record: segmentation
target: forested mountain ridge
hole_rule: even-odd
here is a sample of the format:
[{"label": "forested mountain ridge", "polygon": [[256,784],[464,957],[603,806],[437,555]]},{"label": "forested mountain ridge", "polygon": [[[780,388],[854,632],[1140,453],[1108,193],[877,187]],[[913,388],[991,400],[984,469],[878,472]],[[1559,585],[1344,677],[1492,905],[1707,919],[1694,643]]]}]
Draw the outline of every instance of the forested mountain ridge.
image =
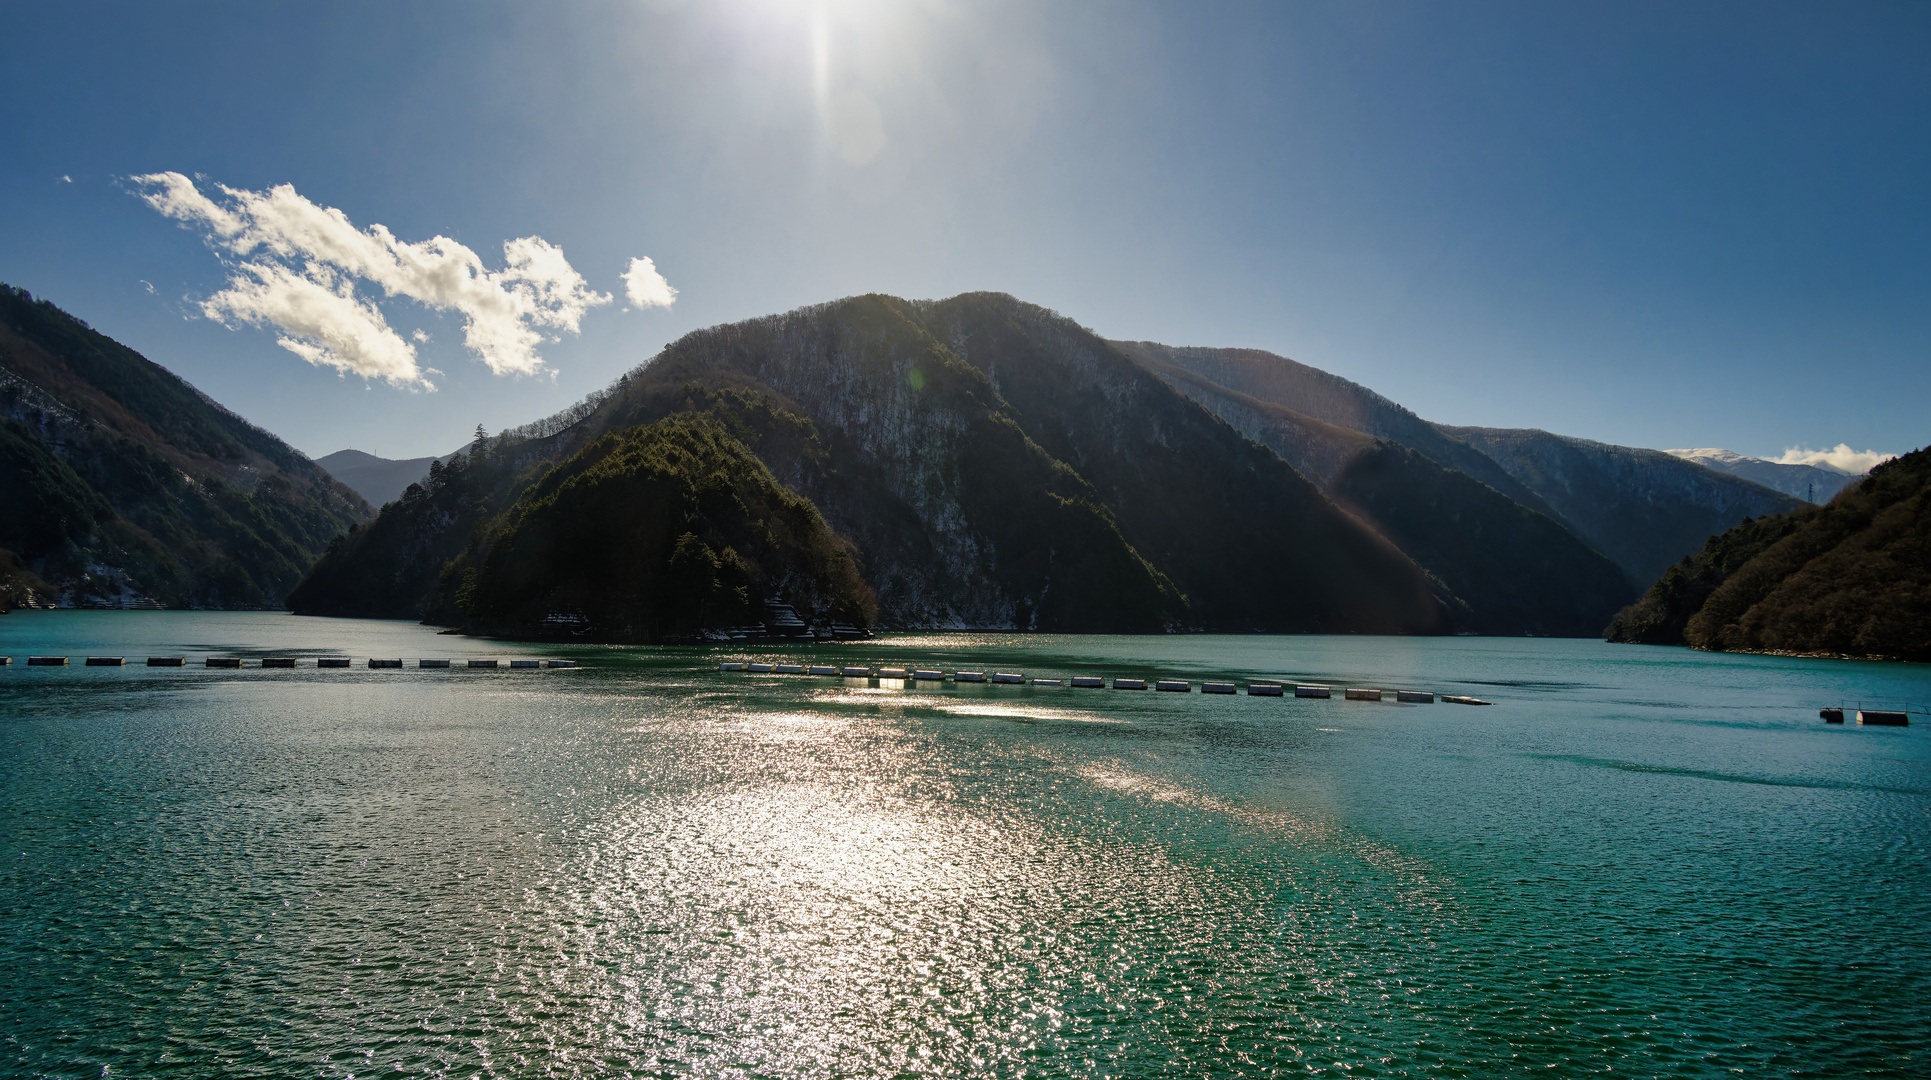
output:
[{"label": "forested mountain ridge", "polygon": [[1703,549],[1666,572],[1639,602],[1618,615],[1604,635],[1613,642],[1686,645],[1707,650],[1862,656],[1931,661],[1931,451],[1921,449],[1875,467],[1863,481],[1841,492],[1829,504],[1747,522],[1710,539]]},{"label": "forested mountain ridge", "polygon": [[[365,501],[276,437],[244,421],[168,371],[23,290],[0,286],[0,553],[0,563],[19,566],[9,580],[41,583],[35,601],[107,606],[275,608],[333,536],[372,513]],[[15,585],[13,603],[27,599]]]}]

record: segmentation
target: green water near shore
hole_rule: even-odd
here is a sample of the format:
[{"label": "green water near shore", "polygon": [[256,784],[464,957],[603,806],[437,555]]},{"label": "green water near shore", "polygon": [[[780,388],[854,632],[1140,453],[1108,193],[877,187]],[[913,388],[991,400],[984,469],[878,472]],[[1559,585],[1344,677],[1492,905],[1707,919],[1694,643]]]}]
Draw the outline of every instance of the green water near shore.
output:
[{"label": "green water near shore", "polygon": [[[25,612],[0,619],[0,869],[0,1071],[21,1076],[1064,1076],[1925,1075],[1931,1039],[1931,741],[1926,730],[1824,726],[1815,709],[1861,699],[1931,702],[1931,668],[1702,653],[1565,640],[941,635],[797,649],[662,649],[517,645],[450,637],[410,624],[252,614]],[[828,662],[1410,687],[1490,698],[1491,708],[983,686],[901,689],[845,680],[719,674],[719,660]],[[145,655],[571,656],[577,670],[25,668],[28,653]]]}]

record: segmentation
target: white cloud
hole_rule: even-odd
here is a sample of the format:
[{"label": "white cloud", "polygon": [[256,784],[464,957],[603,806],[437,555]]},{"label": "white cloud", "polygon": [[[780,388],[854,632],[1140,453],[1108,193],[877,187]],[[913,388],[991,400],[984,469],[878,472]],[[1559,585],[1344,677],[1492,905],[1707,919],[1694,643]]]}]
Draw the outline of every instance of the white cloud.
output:
[{"label": "white cloud", "polygon": [[1818,450],[1789,447],[1776,461],[1781,464],[1800,464],[1828,468],[1851,475],[1862,476],[1877,465],[1892,459],[1898,455],[1870,450],[1854,451],[1848,444],[1840,443],[1834,449]]},{"label": "white cloud", "polygon": [[71,176],[63,174],[60,179],[61,183],[69,184],[73,183]]},{"label": "white cloud", "polygon": [[634,306],[642,308],[672,306],[678,292],[655,268],[653,260],[648,257],[631,258],[627,271],[622,276],[629,302]]},{"label": "white cloud", "polygon": [[436,310],[456,310],[465,316],[465,345],[496,374],[534,374],[544,367],[536,348],[547,339],[539,328],[576,333],[587,310],[613,298],[589,288],[558,247],[534,236],[504,242],[505,269],[491,272],[473,250],[442,235],[417,243],[400,242],[383,224],[360,229],[339,209],[318,206],[284,183],[261,193],[218,186],[224,201],[211,200],[184,174],[166,172],[129,178],[144,189],[141,197],[162,214],[202,228],[214,246],[243,260],[233,267],[228,287],[202,304],[209,318],[271,324],[285,332],[278,343],[313,363],[402,385],[431,385],[416,362],[414,347],[395,333],[375,305],[354,296],[356,280],[371,282],[389,296],[410,298]]}]

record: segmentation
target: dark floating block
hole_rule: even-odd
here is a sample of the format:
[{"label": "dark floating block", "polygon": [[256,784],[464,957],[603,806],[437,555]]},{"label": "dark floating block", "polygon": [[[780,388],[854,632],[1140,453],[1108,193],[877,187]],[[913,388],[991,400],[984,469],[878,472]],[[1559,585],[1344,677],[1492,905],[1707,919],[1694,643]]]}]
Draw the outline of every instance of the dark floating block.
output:
[{"label": "dark floating block", "polygon": [[1024,685],[1026,679],[1022,674],[1014,673],[994,673],[991,677],[991,682],[999,684],[1018,685]]},{"label": "dark floating block", "polygon": [[1057,678],[1035,678],[1031,681],[1034,686],[1052,686],[1057,687],[1062,685],[1062,680]]},{"label": "dark floating block", "polygon": [[498,661],[495,659],[478,659],[472,658],[467,661],[467,667],[472,668],[488,668],[492,669],[498,667]]},{"label": "dark floating block", "polygon": [[800,674],[804,673],[804,669],[802,665],[784,664],[778,664],[773,666],[773,672],[779,674]]},{"label": "dark floating block", "polygon": [[[240,657],[209,657],[204,660],[204,666],[210,668],[239,668],[243,665]],[[370,666],[376,666],[372,660]],[[400,666],[400,662],[396,661],[396,666]]]},{"label": "dark floating block", "polygon": [[533,659],[511,659],[508,666],[513,669],[533,669],[540,667],[540,661]]},{"label": "dark floating block", "polygon": [[1103,688],[1105,684],[1104,677],[1076,676],[1070,679],[1070,686],[1076,688]]},{"label": "dark floating block", "polygon": [[352,660],[347,657],[322,657],[317,660],[317,668],[348,668],[352,666]]},{"label": "dark floating block", "polygon": [[182,667],[186,664],[184,657],[147,657],[146,664],[150,667]]},{"label": "dark floating block", "polygon": [[1878,726],[1908,726],[1908,716],[1906,712],[1900,711],[1874,710],[1858,710],[1857,715],[1859,724]]},{"label": "dark floating block", "polygon": [[917,669],[912,672],[913,679],[917,681],[938,682],[944,681],[942,673],[936,670]]},{"label": "dark floating block", "polygon": [[1819,711],[1819,717],[1828,723],[1841,724],[1845,722],[1844,710],[1840,708],[1826,708]]},{"label": "dark floating block", "polygon": [[85,659],[85,666],[124,666],[124,657],[90,656]]},{"label": "dark floating block", "polygon": [[1468,705],[1491,705],[1491,702],[1477,698],[1465,696],[1444,695],[1439,699],[1444,702]]},{"label": "dark floating block", "polygon": [[883,667],[878,670],[877,676],[882,679],[897,679],[902,680],[908,677],[907,669],[896,667]]},{"label": "dark floating block", "polygon": [[403,662],[400,658],[381,659],[371,657],[368,661],[368,667],[372,669],[380,668],[385,669],[398,669],[403,667]]},{"label": "dark floating block", "polygon": [[954,680],[958,683],[979,683],[985,681],[985,674],[981,671],[960,671],[955,673]]},{"label": "dark floating block", "polygon": [[752,663],[747,666],[750,673],[772,673],[773,669],[773,665],[768,663]]},{"label": "dark floating block", "polygon": [[1187,693],[1191,692],[1191,685],[1189,681],[1175,680],[1157,680],[1155,684],[1156,691],[1165,692],[1174,692]]},{"label": "dark floating block", "polygon": [[1396,690],[1396,702],[1411,703],[1434,703],[1435,695],[1431,692],[1424,692]]},{"label": "dark floating block", "polygon": [[1315,698],[1326,699],[1331,697],[1331,688],[1324,685],[1295,685],[1293,694],[1298,698]]},{"label": "dark floating block", "polygon": [[11,656],[0,656],[0,666],[9,666],[12,662]]},{"label": "dark floating block", "polygon": [[262,659],[261,664],[262,668],[297,668],[296,658],[288,657],[269,657]]},{"label": "dark floating block", "polygon": [[836,666],[814,665],[809,667],[807,673],[813,676],[835,676],[839,675],[839,670]]},{"label": "dark floating block", "polygon": [[67,666],[69,662],[66,656],[29,656],[28,661],[28,666]]},{"label": "dark floating block", "polygon": [[1248,686],[1247,691],[1250,696],[1284,696],[1284,688],[1282,684],[1260,683],[1253,683]]},{"label": "dark floating block", "polygon": [[570,659],[551,659],[546,662],[547,667],[554,669],[567,669],[577,667],[577,661]]},{"label": "dark floating block", "polygon": [[842,669],[841,674],[847,678],[857,678],[866,679],[870,678],[870,669],[866,667],[851,666],[847,666]]},{"label": "dark floating block", "polygon": [[740,672],[746,670],[746,664],[741,662],[727,662],[719,664],[719,670],[726,672]]},{"label": "dark floating block", "polygon": [[1112,685],[1115,690],[1146,690],[1146,680],[1137,678],[1115,678]]},{"label": "dark floating block", "polygon": [[419,660],[418,664],[419,668],[440,668],[445,669],[450,667],[450,660],[445,658],[427,658]]},{"label": "dark floating block", "polygon": [[1343,693],[1346,700],[1381,701],[1383,693],[1380,689],[1362,688],[1346,688]]},{"label": "dark floating block", "polygon": [[1200,687],[1203,694],[1233,694],[1237,691],[1235,684],[1230,682],[1203,682]]}]

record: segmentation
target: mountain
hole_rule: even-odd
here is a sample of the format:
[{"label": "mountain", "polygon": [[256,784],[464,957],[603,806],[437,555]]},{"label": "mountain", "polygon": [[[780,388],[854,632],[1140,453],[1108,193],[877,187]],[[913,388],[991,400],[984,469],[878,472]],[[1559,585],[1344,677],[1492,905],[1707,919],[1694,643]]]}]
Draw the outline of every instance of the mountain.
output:
[{"label": "mountain", "polygon": [[386,459],[354,449],[344,449],[316,459],[316,463],[337,480],[354,490],[373,506],[379,507],[400,497],[407,485],[424,479],[432,462],[445,461],[450,455],[409,459]]},{"label": "mountain", "polygon": [[[1288,378],[1274,378],[1268,354],[1247,350],[1178,350],[1148,342],[1120,343],[1125,352],[1248,437],[1269,447],[1311,479],[1330,497],[1410,555],[1459,599],[1458,619],[1464,627],[1481,633],[1589,636],[1638,592],[1636,586],[1615,564],[1572,533],[1534,496],[1481,454],[1370,391],[1276,356]],[[1457,461],[1519,493],[1521,501],[1394,439],[1333,423],[1216,383],[1201,371],[1229,377],[1261,392],[1295,395],[1331,416],[1414,439],[1449,461]]]},{"label": "mountain", "polygon": [[1652,581],[1711,536],[1749,518],[1793,511],[1804,503],[1745,479],[1711,470],[1660,451],[1625,447],[1527,429],[1445,427],[1441,430],[1478,448],[1542,498],[1573,531],[1624,568],[1633,581]]},{"label": "mountain", "polygon": [[1826,465],[1787,464],[1741,455],[1722,448],[1668,449],[1669,454],[1723,472],[1730,473],[1813,504],[1827,503],[1842,489],[1858,479],[1858,475]]},{"label": "mountain", "polygon": [[0,590],[22,600],[92,606],[279,608],[285,595],[335,535],[372,514],[365,501],[280,440],[243,420],[174,375],[58,308],[11,287],[0,286],[0,569]]},{"label": "mountain", "polygon": [[[1166,628],[1397,633],[1440,632],[1455,626],[1444,590],[1392,544],[1335,505],[1287,463],[1182,397],[1106,342],[1052,313],[997,294],[975,294],[935,303],[869,295],[688,334],[562,425],[534,438],[505,434],[472,451],[457,483],[434,478],[340,546],[291,599],[297,609],[351,613],[365,609],[350,588],[407,599],[443,622],[465,616],[450,578],[431,568],[442,551],[451,559],[542,471],[604,435],[688,412],[708,415],[752,449],[780,483],[813,502],[833,531],[854,543],[884,625],[906,627],[991,627],[1077,631],[1140,631]],[[527,466],[494,464],[501,454],[541,458]]]},{"label": "mountain", "polygon": [[1716,537],[1666,572],[1639,602],[1618,615],[1604,635],[1613,642],[1687,645],[1708,650],[1868,656],[1931,661],[1931,451],[1919,450],[1875,467],[1863,482],[1840,493],[1830,504],[1746,522]]}]

